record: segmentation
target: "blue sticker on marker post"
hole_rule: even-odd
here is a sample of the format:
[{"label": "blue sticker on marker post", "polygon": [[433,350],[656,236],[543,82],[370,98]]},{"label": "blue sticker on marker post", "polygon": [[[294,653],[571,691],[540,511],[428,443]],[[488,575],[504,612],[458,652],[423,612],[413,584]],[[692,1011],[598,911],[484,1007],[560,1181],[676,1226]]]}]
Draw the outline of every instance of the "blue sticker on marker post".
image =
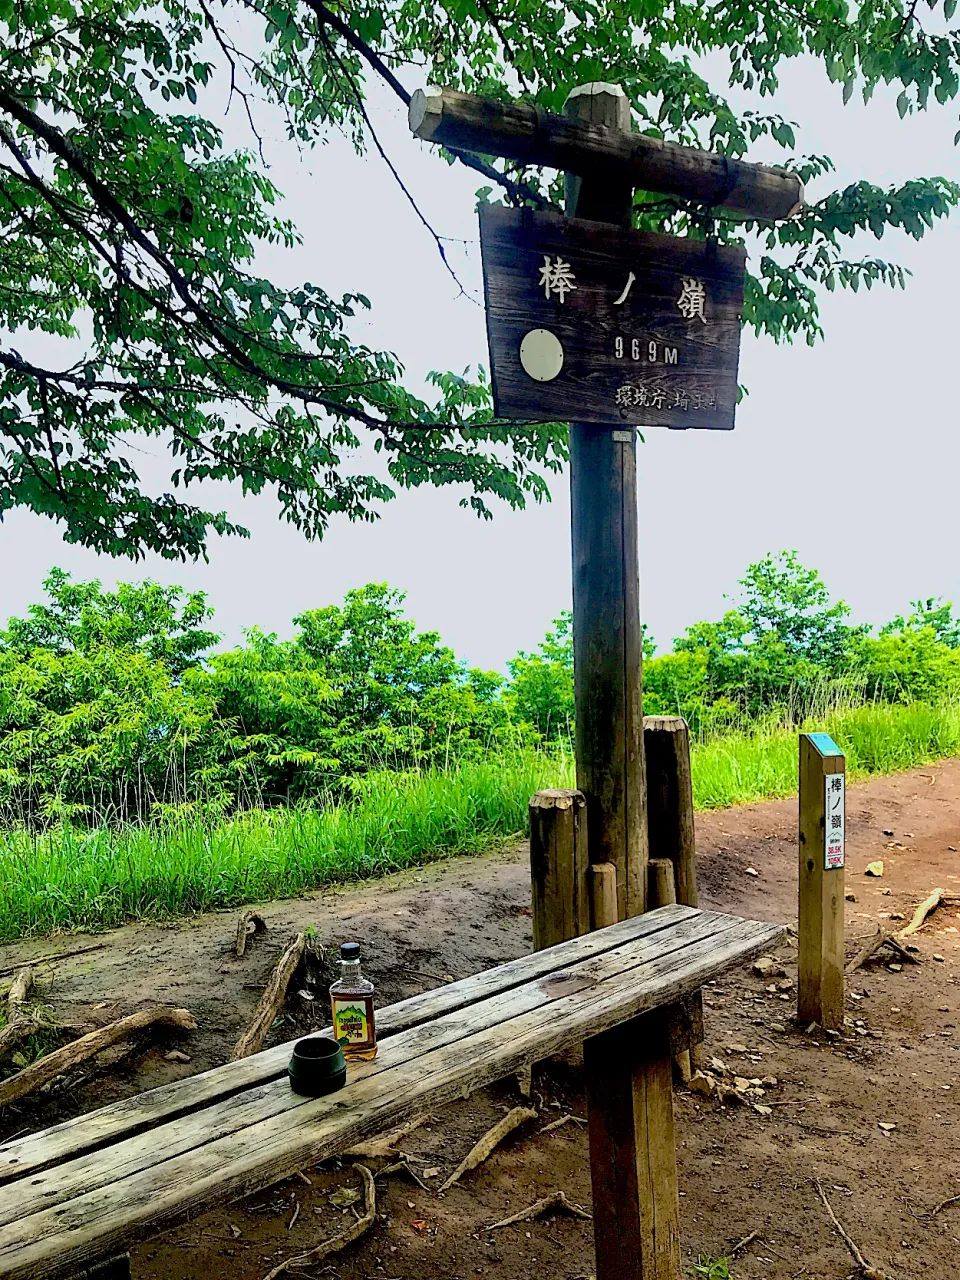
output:
[{"label": "blue sticker on marker post", "polygon": [[841,756],[844,754],[828,733],[811,733],[807,735],[822,756]]}]

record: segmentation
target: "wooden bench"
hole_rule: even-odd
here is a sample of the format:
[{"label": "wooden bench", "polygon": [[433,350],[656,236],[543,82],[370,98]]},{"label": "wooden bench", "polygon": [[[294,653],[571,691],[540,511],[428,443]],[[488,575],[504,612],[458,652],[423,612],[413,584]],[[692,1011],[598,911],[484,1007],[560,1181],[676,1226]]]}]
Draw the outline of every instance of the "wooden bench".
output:
[{"label": "wooden bench", "polygon": [[597,1255],[597,1280],[675,1280],[679,1272],[678,1211],[671,1088],[670,1008],[728,968],[773,946],[784,935],[781,927],[681,906],[667,906],[385,1008],[378,1015],[381,1046],[376,1061],[351,1065],[345,1089],[326,1098],[306,1099],[291,1092],[286,1075],[289,1044],[153,1090],[0,1147],[0,1276],[7,1280],[129,1276],[124,1249],[192,1215],[263,1188],[408,1118],[584,1042]]}]

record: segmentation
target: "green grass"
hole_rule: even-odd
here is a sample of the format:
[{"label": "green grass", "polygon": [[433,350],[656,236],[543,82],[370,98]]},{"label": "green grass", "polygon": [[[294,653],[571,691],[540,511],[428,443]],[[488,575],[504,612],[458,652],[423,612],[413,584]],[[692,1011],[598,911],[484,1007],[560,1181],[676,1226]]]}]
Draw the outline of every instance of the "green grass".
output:
[{"label": "green grass", "polygon": [[[569,756],[524,751],[461,764],[442,772],[371,775],[351,803],[296,810],[253,811],[225,821],[180,820],[151,826],[85,829],[65,825],[40,835],[21,830],[0,831],[0,942],[58,930],[109,928],[130,919],[164,919],[312,890],[324,884],[371,877],[456,854],[481,852],[526,829],[528,797],[543,786],[573,786],[573,764]],[[845,752],[852,777],[894,772],[960,753],[960,706],[868,706],[835,713],[808,727],[828,730]],[[699,808],[717,808],[795,792],[797,754],[796,728],[772,726],[753,733],[735,732],[693,746],[694,799]]]},{"label": "green grass", "polygon": [[458,853],[482,852],[525,827],[528,796],[544,786],[560,784],[564,760],[531,751],[466,764],[441,772],[371,775],[351,804],[293,810],[256,810],[208,825],[196,820],[115,829],[62,826],[41,835],[20,831],[0,832],[0,941],[61,929],[112,927],[130,919],[161,919],[299,893],[326,883],[372,877]]},{"label": "green grass", "polygon": [[[938,759],[960,754],[960,706],[952,704],[937,706],[914,704],[909,706],[869,705],[831,713],[803,728],[829,732],[846,755],[848,775],[854,778],[899,772]],[[698,809],[723,808],[762,799],[793,795],[797,789],[797,728],[776,726],[752,733],[736,732],[692,745],[692,767],[695,805]]]}]

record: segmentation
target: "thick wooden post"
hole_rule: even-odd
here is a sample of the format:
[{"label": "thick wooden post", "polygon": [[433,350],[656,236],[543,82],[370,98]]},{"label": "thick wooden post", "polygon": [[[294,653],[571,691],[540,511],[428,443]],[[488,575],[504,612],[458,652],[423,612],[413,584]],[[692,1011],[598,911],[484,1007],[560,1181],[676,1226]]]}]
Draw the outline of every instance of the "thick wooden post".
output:
[{"label": "thick wooden post", "polygon": [[591,863],[590,871],[591,928],[597,929],[618,923],[619,917],[617,895],[617,880],[616,867],[610,863]]},{"label": "thick wooden post", "polygon": [[843,1024],[844,990],[844,863],[845,841],[845,757],[827,734],[801,734],[799,744],[799,938],[798,1019],[805,1023],[817,1023],[825,1029],[840,1030]]},{"label": "thick wooden post", "polygon": [[649,858],[648,863],[648,909],[653,909],[666,905],[675,904],[677,900],[674,865],[669,858]]},{"label": "thick wooden post", "polygon": [[597,1280],[680,1280],[679,1211],[672,1090],[670,1009],[660,1008],[584,1042],[584,1059],[587,1094]]},{"label": "thick wooden post", "polygon": [[590,930],[590,919],[585,799],[580,791],[554,788],[536,793],[529,802],[531,883],[534,951],[560,943]]},{"label": "thick wooden post", "polygon": [[695,908],[698,904],[695,863],[695,832],[689,731],[685,720],[678,716],[645,716],[643,720],[646,773],[649,852],[652,857],[670,859],[674,867],[677,902]]},{"label": "thick wooden post", "polygon": [[[586,799],[589,820],[591,863],[610,863],[616,868],[618,915],[622,919],[645,911],[647,886],[647,838],[641,692],[641,632],[639,598],[635,432],[573,422],[570,428],[577,782]],[[566,176],[567,212],[578,217],[630,226],[632,189],[623,179]],[[563,109],[567,117],[630,130],[630,104],[619,86],[596,83],[574,88]]]}]

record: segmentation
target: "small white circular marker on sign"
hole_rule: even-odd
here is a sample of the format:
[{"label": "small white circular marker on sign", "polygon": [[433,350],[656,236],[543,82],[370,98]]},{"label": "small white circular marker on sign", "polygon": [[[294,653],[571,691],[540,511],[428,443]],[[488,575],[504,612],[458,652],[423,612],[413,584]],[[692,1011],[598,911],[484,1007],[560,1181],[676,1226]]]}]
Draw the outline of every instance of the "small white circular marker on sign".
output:
[{"label": "small white circular marker on sign", "polygon": [[563,348],[558,338],[549,330],[540,328],[529,331],[520,342],[519,354],[520,362],[525,372],[535,381],[546,382],[554,379],[561,371],[564,359]]}]

